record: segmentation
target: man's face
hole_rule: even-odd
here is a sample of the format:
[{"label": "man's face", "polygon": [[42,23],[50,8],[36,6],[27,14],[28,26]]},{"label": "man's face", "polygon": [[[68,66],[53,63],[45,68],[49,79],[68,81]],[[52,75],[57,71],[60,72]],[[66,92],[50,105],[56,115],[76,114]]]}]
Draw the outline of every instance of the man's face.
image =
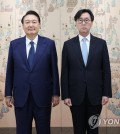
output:
[{"label": "man's face", "polygon": [[37,17],[34,15],[29,15],[25,16],[25,17],[23,21],[23,27],[24,31],[26,34],[26,36],[31,37],[35,37],[38,33],[40,28],[40,24]]},{"label": "man's face", "polygon": [[89,13],[86,12],[82,14],[79,19],[76,20],[76,26],[80,34],[80,35],[85,36],[87,36],[89,33],[93,23],[91,20]]}]

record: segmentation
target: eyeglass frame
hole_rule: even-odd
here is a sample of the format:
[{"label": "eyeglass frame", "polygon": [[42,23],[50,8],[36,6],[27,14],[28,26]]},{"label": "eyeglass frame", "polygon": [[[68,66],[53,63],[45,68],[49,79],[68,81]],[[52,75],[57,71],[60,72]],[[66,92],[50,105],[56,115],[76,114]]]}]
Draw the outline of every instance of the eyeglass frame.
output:
[{"label": "eyeglass frame", "polygon": [[[87,18],[85,19],[80,18],[78,19],[77,20],[79,24],[83,24],[83,22],[86,24],[88,24],[91,20]],[[80,23],[80,21],[81,21],[81,22]]]}]

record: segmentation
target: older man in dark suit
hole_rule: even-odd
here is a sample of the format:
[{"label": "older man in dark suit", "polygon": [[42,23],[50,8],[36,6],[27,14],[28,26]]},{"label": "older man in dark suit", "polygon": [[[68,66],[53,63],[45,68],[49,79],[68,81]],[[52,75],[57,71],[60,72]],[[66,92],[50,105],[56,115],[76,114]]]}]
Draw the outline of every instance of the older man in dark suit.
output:
[{"label": "older man in dark suit", "polygon": [[5,88],[6,103],[8,107],[11,107],[14,100],[15,111],[17,130],[17,134],[30,134],[32,133],[31,128],[32,130],[32,121],[34,117],[37,131],[37,134],[50,134],[50,123],[51,107],[51,103],[54,107],[55,106],[60,103],[59,102],[59,97],[60,93],[59,88],[59,81],[57,63],[57,57],[55,45],[54,41],[48,38],[40,36],[38,34],[40,27],[40,18],[38,14],[34,11],[28,11],[23,17],[21,21],[23,26],[23,28],[26,34],[26,36],[21,38],[16,39],[10,42],[10,46],[9,51],[7,68]]}]

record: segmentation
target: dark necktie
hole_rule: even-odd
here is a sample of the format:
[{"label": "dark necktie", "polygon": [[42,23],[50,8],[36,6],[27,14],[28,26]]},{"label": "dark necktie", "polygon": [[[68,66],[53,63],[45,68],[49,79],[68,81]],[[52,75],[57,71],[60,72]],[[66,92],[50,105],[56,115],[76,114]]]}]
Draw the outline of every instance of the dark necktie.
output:
[{"label": "dark necktie", "polygon": [[30,42],[31,46],[31,47],[29,51],[28,60],[29,65],[31,69],[32,69],[34,57],[35,54],[34,43],[33,41]]},{"label": "dark necktie", "polygon": [[86,66],[88,57],[88,53],[86,41],[86,38],[83,38],[82,41],[82,54],[85,66]]}]

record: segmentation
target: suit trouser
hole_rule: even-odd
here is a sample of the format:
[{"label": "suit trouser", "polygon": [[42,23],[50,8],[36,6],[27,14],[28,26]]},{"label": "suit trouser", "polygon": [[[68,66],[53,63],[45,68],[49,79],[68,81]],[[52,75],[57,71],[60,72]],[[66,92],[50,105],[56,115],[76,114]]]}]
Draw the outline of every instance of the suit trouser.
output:
[{"label": "suit trouser", "polygon": [[89,100],[88,97],[87,92],[84,99],[84,101],[79,105],[74,105],[70,107],[71,113],[72,113],[72,117],[74,129],[74,134],[86,134],[87,131],[87,134],[98,134],[98,125],[99,121],[95,119],[98,119],[102,109],[102,105],[101,104],[99,105],[92,105]]},{"label": "suit trouser", "polygon": [[36,128],[37,134],[50,134],[50,121],[51,111],[51,107],[38,107],[34,101],[34,100],[31,93],[30,93],[27,101],[24,107],[21,108],[15,107],[15,111],[16,121],[17,134],[32,134],[32,123],[34,117]]}]

